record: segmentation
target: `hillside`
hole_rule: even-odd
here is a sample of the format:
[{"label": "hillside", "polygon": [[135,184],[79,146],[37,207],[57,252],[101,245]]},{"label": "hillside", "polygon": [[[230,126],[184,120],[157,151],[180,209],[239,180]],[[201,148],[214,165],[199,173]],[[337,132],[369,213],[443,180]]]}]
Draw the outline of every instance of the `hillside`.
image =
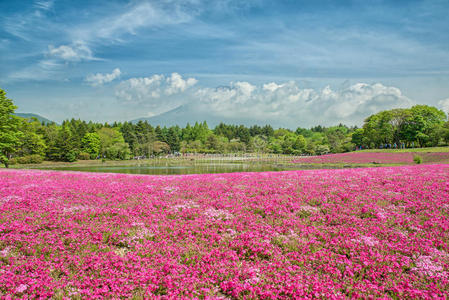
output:
[{"label": "hillside", "polygon": [[57,123],[55,122],[50,120],[40,115],[32,113],[14,113],[14,115],[24,118],[35,118],[40,122],[42,123],[43,122],[47,124],[50,123]]},{"label": "hillside", "polygon": [[[266,120],[259,120],[250,116],[245,119],[237,117],[218,115],[214,112],[209,111],[188,104],[179,106],[173,109],[158,115],[150,117],[146,117],[131,120],[132,123],[136,123],[140,121],[146,121],[153,125],[170,126],[178,125],[184,127],[188,123],[192,125],[196,122],[201,122],[206,121],[211,129],[220,123],[249,126],[256,125],[265,125],[269,122]],[[283,127],[281,122],[274,122],[270,119],[269,124],[275,128]]]}]

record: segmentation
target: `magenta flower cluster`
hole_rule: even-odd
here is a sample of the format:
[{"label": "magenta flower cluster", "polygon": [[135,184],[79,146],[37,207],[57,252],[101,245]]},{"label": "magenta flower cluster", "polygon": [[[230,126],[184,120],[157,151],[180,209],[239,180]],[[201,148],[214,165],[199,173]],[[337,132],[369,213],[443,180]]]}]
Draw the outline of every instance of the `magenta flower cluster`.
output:
[{"label": "magenta flower cluster", "polygon": [[191,175],[179,176],[150,176],[69,172],[0,170],[0,298],[141,298],[270,299],[313,298],[334,299],[357,298],[399,298],[432,299],[449,297],[449,165],[418,165],[383,168]]}]

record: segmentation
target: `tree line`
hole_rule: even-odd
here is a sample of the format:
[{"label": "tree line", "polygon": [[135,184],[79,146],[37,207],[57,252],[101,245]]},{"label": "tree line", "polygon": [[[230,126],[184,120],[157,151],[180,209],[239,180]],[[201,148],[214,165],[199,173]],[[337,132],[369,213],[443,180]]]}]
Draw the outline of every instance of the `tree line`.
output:
[{"label": "tree line", "polygon": [[12,100],[7,98],[4,91],[0,89],[0,162],[7,166],[16,163],[38,163],[44,160],[73,162],[77,160],[98,159],[124,160],[134,158],[147,158],[160,155],[188,153],[242,153],[246,152],[303,155],[317,155],[352,151],[359,148],[381,148],[388,145],[392,148],[394,144],[408,147],[417,146],[421,147],[428,146],[447,145],[449,141],[449,124],[445,113],[431,106],[418,105],[408,109],[397,109],[380,112],[367,118],[362,128],[351,127],[341,124],[332,127],[316,126],[309,129],[299,127],[295,130],[282,128],[276,129],[269,125],[262,126],[256,125],[250,126],[225,124],[221,123],[211,130],[206,122],[197,122],[193,125],[164,127],[152,125],[143,121],[135,123],[126,122],[98,123],[72,119],[63,121],[61,125],[53,123],[44,123],[32,118],[28,119],[18,117],[13,115],[16,108]]}]

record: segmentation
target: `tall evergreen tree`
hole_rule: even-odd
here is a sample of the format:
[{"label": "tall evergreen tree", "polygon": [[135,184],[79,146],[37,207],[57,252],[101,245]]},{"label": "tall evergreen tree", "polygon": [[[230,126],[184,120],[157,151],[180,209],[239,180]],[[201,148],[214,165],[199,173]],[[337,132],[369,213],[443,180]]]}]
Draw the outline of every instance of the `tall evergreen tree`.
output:
[{"label": "tall evergreen tree", "polygon": [[14,105],[12,100],[6,97],[6,92],[0,88],[0,163],[3,163],[7,168],[9,165],[9,160],[12,154],[16,151],[18,146],[20,142],[20,138],[22,134],[17,129],[18,124],[19,120],[17,117],[12,115],[17,107]]}]

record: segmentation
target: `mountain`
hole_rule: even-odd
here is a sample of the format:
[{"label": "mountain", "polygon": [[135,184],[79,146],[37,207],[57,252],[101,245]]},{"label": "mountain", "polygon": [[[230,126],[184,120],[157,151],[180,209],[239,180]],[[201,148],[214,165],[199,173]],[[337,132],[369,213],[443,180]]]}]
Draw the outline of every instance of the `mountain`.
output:
[{"label": "mountain", "polygon": [[202,110],[192,105],[186,105],[179,106],[171,110],[155,116],[135,119],[130,121],[132,123],[136,123],[140,121],[145,121],[154,126],[160,125],[161,126],[172,126],[177,125],[184,127],[188,122],[191,126],[197,122],[201,122],[206,121],[210,128],[217,126],[220,123],[250,126],[255,125],[259,125],[261,126],[269,124],[275,128],[285,127],[279,121],[279,123],[274,120],[263,120],[251,119],[251,115],[244,119],[237,117],[219,115],[213,112]]},{"label": "mountain", "polygon": [[42,123],[43,122],[47,124],[50,123],[56,123],[48,119],[37,114],[31,113],[14,113],[14,115],[24,118],[35,118],[40,122]]}]

